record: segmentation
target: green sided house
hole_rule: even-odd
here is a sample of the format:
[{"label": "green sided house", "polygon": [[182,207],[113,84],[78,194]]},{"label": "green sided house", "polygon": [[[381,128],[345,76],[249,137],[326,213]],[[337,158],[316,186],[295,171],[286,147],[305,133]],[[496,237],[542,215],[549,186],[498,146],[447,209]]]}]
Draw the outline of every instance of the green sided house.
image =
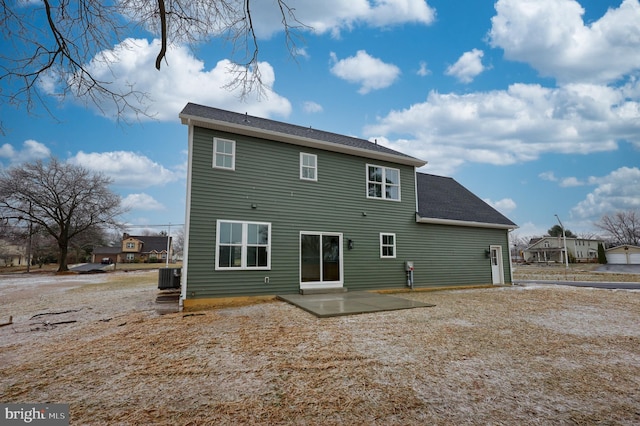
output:
[{"label": "green sided house", "polygon": [[426,162],[365,140],[190,103],[180,113],[181,122],[188,126],[189,145],[186,224],[181,301],[185,309],[214,303],[220,298],[301,293],[316,291],[373,290],[502,284],[511,282],[508,232],[517,226],[451,178],[416,172]]}]

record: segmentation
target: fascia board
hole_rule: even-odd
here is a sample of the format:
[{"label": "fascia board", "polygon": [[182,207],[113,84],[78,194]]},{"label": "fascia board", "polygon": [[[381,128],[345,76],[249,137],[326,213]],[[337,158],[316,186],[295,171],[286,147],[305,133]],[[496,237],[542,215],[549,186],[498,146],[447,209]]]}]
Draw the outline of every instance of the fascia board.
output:
[{"label": "fascia board", "polygon": [[425,223],[441,225],[472,227],[482,228],[501,229],[510,230],[519,228],[515,225],[510,225],[490,223],[446,219],[434,218],[424,218],[416,214],[416,222],[421,223]]},{"label": "fascia board", "polygon": [[195,126],[248,136],[272,140],[295,145],[358,156],[373,159],[418,167],[426,165],[427,161],[386,153],[382,153],[360,148],[333,143],[320,141],[315,139],[289,135],[277,132],[240,125],[232,123],[204,119],[200,117],[182,114],[179,114],[182,124]]}]

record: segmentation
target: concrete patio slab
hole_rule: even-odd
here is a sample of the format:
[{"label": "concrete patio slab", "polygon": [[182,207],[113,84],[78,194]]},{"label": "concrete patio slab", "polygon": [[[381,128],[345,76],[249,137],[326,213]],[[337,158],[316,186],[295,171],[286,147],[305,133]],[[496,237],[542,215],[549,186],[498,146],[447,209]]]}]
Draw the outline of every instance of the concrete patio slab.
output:
[{"label": "concrete patio slab", "polygon": [[294,305],[320,318],[386,311],[424,307],[433,307],[434,305],[388,295],[368,292],[346,292],[344,293],[320,294],[303,295],[299,294],[283,295],[278,295],[277,298]]}]

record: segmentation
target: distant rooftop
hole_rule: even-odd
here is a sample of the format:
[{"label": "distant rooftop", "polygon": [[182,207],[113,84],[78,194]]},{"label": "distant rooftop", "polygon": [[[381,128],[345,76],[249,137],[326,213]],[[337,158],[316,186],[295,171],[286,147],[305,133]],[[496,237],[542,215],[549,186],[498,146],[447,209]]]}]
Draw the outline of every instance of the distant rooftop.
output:
[{"label": "distant rooftop", "polygon": [[[140,236],[128,235],[123,238],[131,238],[140,240],[143,244],[143,248],[142,252],[146,253],[154,251],[158,252],[167,251],[168,236]],[[169,237],[169,241],[171,241],[172,237]]]}]

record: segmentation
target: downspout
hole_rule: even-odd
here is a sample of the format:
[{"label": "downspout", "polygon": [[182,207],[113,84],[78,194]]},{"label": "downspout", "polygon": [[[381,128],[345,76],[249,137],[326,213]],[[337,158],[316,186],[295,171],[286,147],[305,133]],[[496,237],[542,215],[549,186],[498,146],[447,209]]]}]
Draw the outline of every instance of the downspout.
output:
[{"label": "downspout", "polygon": [[[514,285],[513,274],[513,261],[512,257],[510,253],[510,248],[507,250],[509,254],[510,275],[510,280],[512,286]],[[515,230],[516,229],[510,229],[512,230],[508,230],[508,235],[507,233],[508,239],[508,244],[512,243],[511,242],[511,232]],[[518,256],[518,252],[516,250],[516,256]],[[515,247],[515,242],[514,245]]]}]

